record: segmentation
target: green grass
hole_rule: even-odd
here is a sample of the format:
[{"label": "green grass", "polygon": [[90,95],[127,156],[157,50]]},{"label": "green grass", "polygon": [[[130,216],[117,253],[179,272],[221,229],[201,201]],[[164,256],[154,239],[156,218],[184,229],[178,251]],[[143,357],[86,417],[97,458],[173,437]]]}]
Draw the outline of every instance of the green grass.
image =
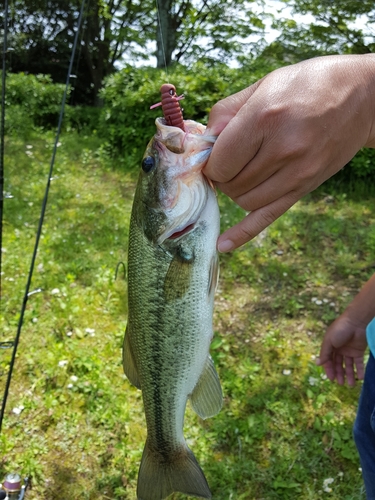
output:
[{"label": "green grass", "polygon": [[[314,362],[326,327],[343,309],[374,270],[375,254],[375,201],[353,201],[343,195],[327,196],[323,189],[303,200],[258,238],[235,253],[221,256],[221,274],[214,315],[215,337],[211,348],[223,386],[225,404],[219,415],[204,422],[187,408],[185,435],[206,474],[215,500],[329,499],[365,499],[357,455],[351,433],[360,387],[349,389],[329,383]],[[134,499],[138,468],[146,434],[140,393],[127,382],[121,368],[121,346],[127,318],[126,281],[121,272],[115,281],[116,265],[126,259],[128,225],[136,174],[126,174],[104,157],[95,138],[70,135],[62,136],[32,286],[43,290],[29,298],[1,440],[0,478],[13,469],[33,478],[28,499]],[[4,341],[14,338],[25,287],[54,138],[46,133],[25,141],[7,138],[5,191],[14,197],[5,199],[1,331]],[[237,221],[244,213],[221,195],[222,228]],[[0,351],[1,382],[4,386],[10,351]],[[172,499],[185,499],[184,495],[174,495]],[[24,407],[18,416],[12,410]],[[334,479],[327,487],[323,481]]]}]

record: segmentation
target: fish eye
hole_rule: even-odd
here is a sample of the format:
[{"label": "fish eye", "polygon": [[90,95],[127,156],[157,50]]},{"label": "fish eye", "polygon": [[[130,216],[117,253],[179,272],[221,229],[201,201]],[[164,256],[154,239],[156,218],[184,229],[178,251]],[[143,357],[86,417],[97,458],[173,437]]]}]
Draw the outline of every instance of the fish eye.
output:
[{"label": "fish eye", "polygon": [[154,169],[156,165],[155,158],[152,156],[146,156],[142,161],[142,168],[145,173],[149,173],[150,172]]}]

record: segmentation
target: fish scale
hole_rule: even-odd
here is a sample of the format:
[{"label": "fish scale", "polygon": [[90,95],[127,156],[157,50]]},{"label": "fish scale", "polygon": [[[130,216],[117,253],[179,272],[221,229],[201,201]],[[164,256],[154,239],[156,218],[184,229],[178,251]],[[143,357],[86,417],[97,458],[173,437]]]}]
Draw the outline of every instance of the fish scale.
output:
[{"label": "fish scale", "polygon": [[142,390],[147,428],[147,439],[139,471],[137,493],[138,500],[161,500],[175,491],[210,499],[211,494],[205,477],[193,454],[187,446],[183,434],[184,415],[187,401],[190,397],[194,410],[203,418],[217,414],[223,402],[220,383],[208,352],[213,333],[212,319],[214,295],[218,270],[216,243],[219,232],[219,214],[215,192],[202,174],[203,160],[209,157],[204,152],[212,148],[212,141],[203,137],[204,127],[191,121],[185,121],[185,131],[167,125],[160,118],[156,122],[158,132],[146,148],[147,169],[141,170],[134,199],[130,225],[128,260],[128,323],[124,344],[124,369],[130,381]]}]

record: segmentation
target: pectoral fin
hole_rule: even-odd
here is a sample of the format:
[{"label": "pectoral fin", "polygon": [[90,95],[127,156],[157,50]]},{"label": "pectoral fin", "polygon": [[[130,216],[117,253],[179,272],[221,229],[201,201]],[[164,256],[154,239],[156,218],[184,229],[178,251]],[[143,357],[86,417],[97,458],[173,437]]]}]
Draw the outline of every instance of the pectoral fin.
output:
[{"label": "pectoral fin", "polygon": [[215,415],[219,412],[222,406],[222,400],[223,400],[221,387],[219,378],[213,363],[211,356],[208,357],[208,358],[202,374],[190,397],[191,404],[195,412],[203,419],[205,419]]},{"label": "pectoral fin", "polygon": [[209,297],[213,296],[215,293],[218,284],[219,274],[219,260],[217,255],[214,255],[214,256],[211,261],[209,279],[208,289],[208,293]]},{"label": "pectoral fin", "polygon": [[177,249],[176,254],[170,264],[164,283],[164,292],[166,300],[169,301],[174,299],[183,297],[189,288],[191,282],[192,272],[192,264],[194,260],[194,254],[184,251],[181,247]]},{"label": "pectoral fin", "polygon": [[139,378],[137,369],[135,363],[130,341],[129,328],[127,326],[123,347],[123,366],[125,374],[131,383],[133,385],[139,389],[141,389],[140,379]]}]

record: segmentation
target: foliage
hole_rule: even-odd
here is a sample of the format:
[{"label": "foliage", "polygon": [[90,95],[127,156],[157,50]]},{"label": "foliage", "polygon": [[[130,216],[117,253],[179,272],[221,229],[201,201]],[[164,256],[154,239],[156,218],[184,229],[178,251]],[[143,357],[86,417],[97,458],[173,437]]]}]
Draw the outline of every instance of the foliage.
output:
[{"label": "foliage", "polygon": [[265,25],[263,21],[264,13],[256,12],[257,3],[253,1],[235,0],[228,2],[213,0],[194,1],[178,0],[158,0],[158,7],[157,52],[157,67],[162,68],[169,65],[173,62],[192,63],[202,59],[206,60],[227,62],[255,51],[264,33]]},{"label": "foliage", "polygon": [[[210,109],[219,100],[245,88],[278,66],[262,57],[252,62],[246,60],[240,69],[230,68],[223,64],[208,65],[203,63],[196,63],[191,69],[177,64],[168,71],[168,75],[162,70],[151,68],[133,68],[129,66],[108,78],[101,94],[104,104],[97,129],[105,142],[103,149],[111,156],[126,170],[137,168],[148,142],[155,133],[154,117],[162,116],[161,108],[150,111],[149,107],[160,100],[160,86],[167,81],[171,81],[175,84],[177,92],[185,95],[182,105],[185,119],[192,119],[206,124]],[[372,187],[369,183],[375,175],[375,151],[370,149],[362,149],[347,166],[330,181],[328,188],[354,192],[358,190],[357,186],[363,182],[366,192]],[[362,192],[362,186],[358,189]]]},{"label": "foliage", "polygon": [[[115,70],[115,65],[125,52],[129,56],[134,53],[134,44],[139,48],[136,52],[139,57],[151,35],[153,29],[150,20],[150,9],[154,9],[154,3],[150,0],[127,2],[123,0],[116,2],[105,0],[92,0],[86,3],[84,19],[79,40],[79,45],[73,70],[77,78],[75,82],[75,102],[87,104],[98,104],[97,97],[103,78]],[[49,73],[55,82],[64,83],[71,54],[71,50],[78,22],[78,16],[81,4],[80,0],[17,0],[12,3],[9,43],[13,50],[9,62],[12,72]]]},{"label": "foliage", "polygon": [[[159,45],[156,52],[159,67],[178,61],[191,62],[203,57],[216,60],[232,59],[254,48],[259,42],[245,41],[251,35],[262,36],[264,25],[260,14],[255,14],[252,6],[256,3],[239,0],[228,2],[212,0],[199,2],[159,0],[159,14],[153,0],[118,1],[94,0],[86,3],[85,14],[73,71],[77,77],[74,82],[75,87],[74,102],[99,105],[98,93],[105,77],[113,73],[122,61],[149,60],[155,53],[155,44]],[[81,2],[77,0],[21,0],[16,0],[12,5],[9,42],[12,48],[9,64],[13,72],[46,73],[52,75],[53,82],[64,82],[78,21],[78,14]]]},{"label": "foliage", "polygon": [[[22,137],[26,139],[31,136],[34,129],[56,129],[58,122],[65,85],[53,83],[50,75],[27,75],[23,73],[16,74],[8,73],[6,81],[6,112],[5,127],[8,134]],[[66,105],[63,125],[68,130],[75,130],[81,132],[88,129],[94,134],[98,126],[100,109],[86,106],[72,106]],[[68,101],[72,88],[68,88]]]},{"label": "foliage", "polygon": [[127,168],[133,168],[139,163],[148,142],[155,133],[154,119],[162,115],[161,108],[150,110],[150,105],[160,101],[160,86],[167,81],[172,81],[176,88],[178,93],[182,93],[186,96],[182,104],[185,119],[193,119],[206,124],[210,109],[218,100],[243,88],[256,81],[262,75],[256,71],[252,73],[230,68],[223,64],[208,65],[197,63],[190,69],[180,65],[173,66],[168,72],[153,68],[143,68],[135,69],[128,66],[109,78],[106,82],[101,94],[104,102],[100,131],[103,137],[107,142],[107,146],[111,152],[122,157]]},{"label": "foliage", "polygon": [[65,85],[52,83],[51,77],[47,75],[25,75],[23,72],[18,74],[8,74],[6,84],[6,110],[8,111],[6,123],[9,131],[18,132],[18,128],[21,124],[20,116],[22,115],[26,121],[26,125],[29,126],[31,121],[35,126],[48,127],[56,127],[61,106]]},{"label": "foliage", "polygon": [[366,197],[373,194],[373,181],[375,174],[375,149],[364,148],[357,153],[357,154],[344,168],[327,182],[324,187],[325,191],[345,193],[358,199]]},{"label": "foliage", "polygon": [[[214,315],[215,334],[211,351],[222,382],[225,399],[223,410],[215,417],[202,422],[188,407],[184,434],[205,471],[215,499],[317,500],[329,494],[331,500],[359,500],[365,497],[351,431],[359,391],[330,384],[314,362],[325,328],[339,314],[371,273],[375,254],[375,199],[357,202],[341,195],[327,196],[322,193],[305,198],[251,243],[221,258],[221,274]],[[130,385],[121,372],[121,345],[127,319],[126,282],[121,271],[115,281],[116,263],[126,260],[127,234],[135,178],[104,161],[97,136],[62,135],[31,290],[42,289],[29,298],[0,445],[0,477],[13,469],[33,478],[27,499],[124,500],[135,498],[136,479],[145,437],[145,426],[140,392]],[[32,136],[27,143],[18,137],[7,138],[5,147],[7,174],[5,185],[1,331],[6,341],[14,338],[54,139],[46,133]],[[220,194],[219,199],[223,229],[238,221],[244,212]],[[1,384],[10,358],[9,351],[0,351]],[[175,500],[187,497],[174,495]]]},{"label": "foliage", "polygon": [[[108,78],[101,95],[104,101],[104,108],[66,105],[63,125],[66,130],[74,130],[81,133],[98,134],[102,141],[101,154],[116,159],[116,164],[129,171],[137,167],[148,142],[155,132],[154,119],[161,115],[161,109],[149,110],[150,105],[160,100],[160,85],[168,80],[173,81],[178,91],[185,94],[183,105],[184,117],[206,123],[210,109],[217,101],[246,87],[277,67],[274,63],[262,57],[252,62],[246,61],[240,69],[230,68],[223,64],[207,65],[199,62],[190,69],[181,65],[173,66],[167,76],[164,71],[154,68],[133,68],[129,66]],[[6,133],[27,139],[37,128],[56,129],[65,85],[54,84],[48,75],[11,74],[7,74],[6,110]],[[336,174],[325,189],[355,192],[368,193],[375,171],[375,154],[373,150],[363,149],[340,173]]]},{"label": "foliage", "polygon": [[[294,18],[290,19],[290,15],[274,20],[273,27],[281,31],[280,37],[265,49],[265,53],[269,58],[274,53],[277,60],[287,63],[292,63],[318,55],[342,53],[360,54],[374,52],[375,48],[374,32],[375,14],[374,2],[368,0],[361,2],[350,0],[346,0],[338,2],[332,2],[328,0],[283,0],[284,4],[292,8],[292,13],[313,16],[313,21],[297,22]],[[355,23],[361,19],[361,23]]]}]

